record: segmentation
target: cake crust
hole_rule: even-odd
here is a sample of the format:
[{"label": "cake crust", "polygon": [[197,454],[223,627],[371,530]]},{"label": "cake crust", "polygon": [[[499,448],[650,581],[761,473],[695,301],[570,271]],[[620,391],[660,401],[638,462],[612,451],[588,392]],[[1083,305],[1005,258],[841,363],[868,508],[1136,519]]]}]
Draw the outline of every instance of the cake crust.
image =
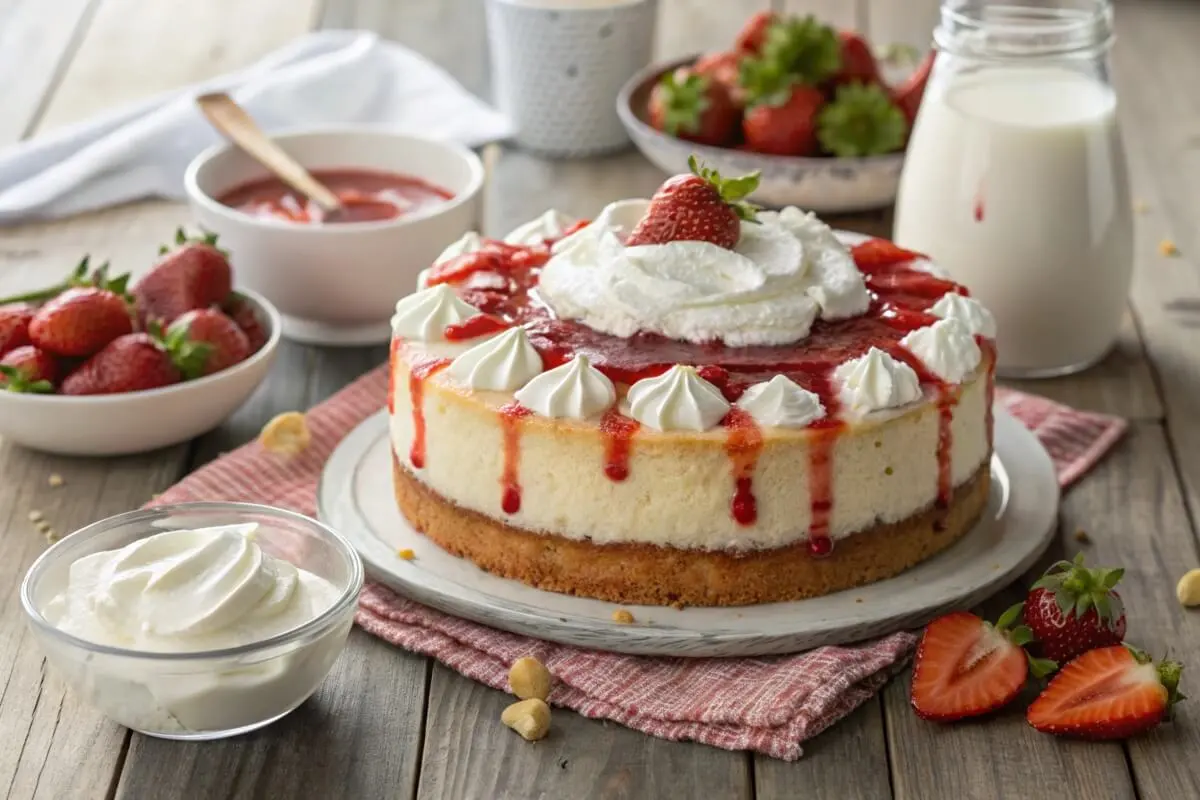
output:
[{"label": "cake crust", "polygon": [[814,558],[804,541],[783,547],[742,553],[679,549],[639,543],[599,544],[520,529],[456,505],[436,494],[394,459],[393,466],[396,500],[412,526],[451,554],[468,559],[486,571],[549,591],[633,605],[736,606],[797,600],[819,596],[892,577],[951,546],[977,522],[986,508],[990,487],[988,462],[957,488],[947,508],[928,508],[898,522],[878,524],[839,540],[829,558]]}]

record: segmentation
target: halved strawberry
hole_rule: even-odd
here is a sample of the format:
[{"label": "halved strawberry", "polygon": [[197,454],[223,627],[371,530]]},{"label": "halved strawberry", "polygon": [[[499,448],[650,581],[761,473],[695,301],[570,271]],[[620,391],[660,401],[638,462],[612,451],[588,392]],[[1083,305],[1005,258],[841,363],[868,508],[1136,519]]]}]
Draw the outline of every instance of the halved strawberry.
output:
[{"label": "halved strawberry", "polygon": [[1088,650],[1122,643],[1126,629],[1126,621],[1122,601],[1114,588],[1124,573],[1123,569],[1089,569],[1084,564],[1084,555],[1080,553],[1073,562],[1060,561],[1050,567],[1031,589],[1024,604],[1023,620],[1032,631],[1042,654],[1063,664]]},{"label": "halved strawberry", "polygon": [[1099,740],[1122,739],[1152,729],[1169,717],[1173,705],[1184,698],[1178,688],[1183,666],[1178,662],[1165,660],[1156,665],[1145,653],[1121,644],[1089,651],[1063,667],[1027,710],[1027,720],[1037,730],[1052,734]]},{"label": "halved strawberry", "polygon": [[873,238],[850,247],[852,257],[861,272],[869,274],[882,268],[926,258],[923,254],[903,248],[888,240],[877,238]]},{"label": "halved strawberry", "polygon": [[1010,626],[1019,619],[1020,607],[1010,608],[994,625],[969,612],[955,612],[936,619],[926,627],[915,657],[910,700],[917,714],[927,720],[945,722],[986,714],[1007,704],[1018,695],[1031,669],[1037,677],[1053,669],[1053,665],[1039,660],[1031,660],[1022,648],[1032,637],[1027,628]]},{"label": "halved strawberry", "polygon": [[624,244],[628,246],[665,243],[672,241],[706,241],[732,250],[739,240],[742,220],[754,221],[756,207],[744,200],[758,185],[759,173],[728,179],[698,163],[694,155],[688,161],[692,173],[671,177],[655,192],[645,213]]}]

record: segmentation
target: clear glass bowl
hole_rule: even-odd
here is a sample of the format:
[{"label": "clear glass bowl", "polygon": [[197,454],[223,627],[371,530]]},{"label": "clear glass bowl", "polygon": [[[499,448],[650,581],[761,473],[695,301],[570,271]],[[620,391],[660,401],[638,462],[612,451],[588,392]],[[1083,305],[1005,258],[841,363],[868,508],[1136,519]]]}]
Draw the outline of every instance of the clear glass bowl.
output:
[{"label": "clear glass bowl", "polygon": [[[114,721],[145,734],[169,739],[202,740],[222,738],[257,729],[281,718],[305,701],[329,672],[346,643],[363,581],[363,569],[359,556],[344,538],[318,521],[290,511],[255,504],[200,502],[164,506],[116,515],[80,529],[48,549],[31,567],[21,586],[21,601],[31,629],[52,667],[81,695]],[[151,653],[96,644],[56,629],[41,612],[66,585],[69,566],[83,556],[120,547],[165,530],[198,528],[247,522],[259,522],[255,541],[265,552],[328,580],[341,591],[334,604],[308,623],[268,639],[228,649],[180,653]]]}]

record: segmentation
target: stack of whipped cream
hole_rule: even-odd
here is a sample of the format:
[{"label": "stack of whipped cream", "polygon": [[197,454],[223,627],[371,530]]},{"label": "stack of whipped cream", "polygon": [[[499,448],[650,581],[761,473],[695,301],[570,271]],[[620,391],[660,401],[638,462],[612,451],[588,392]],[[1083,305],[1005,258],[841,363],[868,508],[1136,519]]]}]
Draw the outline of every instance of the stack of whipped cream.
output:
[{"label": "stack of whipped cream", "polygon": [[[625,247],[624,237],[645,213],[648,200],[624,200],[609,204],[593,222],[557,242],[539,277],[539,297],[559,316],[621,338],[642,331],[696,343],[723,341],[727,346],[784,345],[804,340],[816,319],[837,320],[865,314],[871,298],[850,252],[829,226],[796,208],[758,214],[759,224],[744,224],[736,250],[690,241]],[[548,372],[522,327],[512,328],[472,346],[445,341],[444,329],[481,313],[444,284],[424,288],[397,303],[393,331],[401,339],[424,343],[431,352],[454,359],[447,371],[452,379],[473,390],[511,393],[520,404],[546,417],[586,419],[605,413],[618,399],[613,382],[581,355]],[[661,375],[636,382],[628,389],[626,413],[641,424],[660,430],[707,430],[717,425],[732,408],[720,391],[690,366],[677,365]],[[900,342],[942,380],[957,384],[973,373],[983,358],[974,335],[996,336],[993,316],[975,299],[952,293],[942,296],[929,310],[940,321],[906,335]],[[862,356],[839,365],[834,372],[845,412],[858,416],[903,406],[921,399],[919,380],[912,368],[875,347]],[[748,388],[736,404],[762,426],[802,427],[826,415],[818,396],[780,375]],[[573,221],[553,210],[513,231],[504,241],[528,245],[560,237]],[[438,262],[480,249],[483,240],[472,232],[448,248]],[[937,274],[934,264],[919,261],[914,267]]]}]

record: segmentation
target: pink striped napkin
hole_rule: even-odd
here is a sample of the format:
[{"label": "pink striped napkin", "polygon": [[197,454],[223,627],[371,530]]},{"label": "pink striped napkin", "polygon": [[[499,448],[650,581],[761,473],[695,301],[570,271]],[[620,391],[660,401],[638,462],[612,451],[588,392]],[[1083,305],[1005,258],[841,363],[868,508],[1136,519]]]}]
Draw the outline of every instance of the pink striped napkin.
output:
[{"label": "pink striped napkin", "polygon": [[[869,699],[908,658],[917,638],[904,631],[870,642],[770,658],[706,659],[635,657],[571,647],[507,633],[453,617],[406,600],[380,586],[369,584],[362,594],[357,621],[365,630],[398,646],[433,657],[466,676],[498,689],[506,689],[508,665],[523,655],[535,655],[558,679],[550,701],[589,717],[612,720],[649,734],[673,740],[691,740],[731,750],[752,750],[789,761],[801,757],[801,742],[813,737]],[[386,402],[386,371],[379,367],[306,414],[314,440],[308,450],[290,459],[272,455],[254,441],[207,465],[158,497],[154,504],[204,500],[250,501],[292,508],[310,515],[315,514],[315,487],[323,463],[343,436]],[[1126,427],[1122,419],[1075,410],[1039,397],[1001,389],[997,400],[1034,431],[1049,451],[1064,487],[1079,477],[1117,440]]]}]

